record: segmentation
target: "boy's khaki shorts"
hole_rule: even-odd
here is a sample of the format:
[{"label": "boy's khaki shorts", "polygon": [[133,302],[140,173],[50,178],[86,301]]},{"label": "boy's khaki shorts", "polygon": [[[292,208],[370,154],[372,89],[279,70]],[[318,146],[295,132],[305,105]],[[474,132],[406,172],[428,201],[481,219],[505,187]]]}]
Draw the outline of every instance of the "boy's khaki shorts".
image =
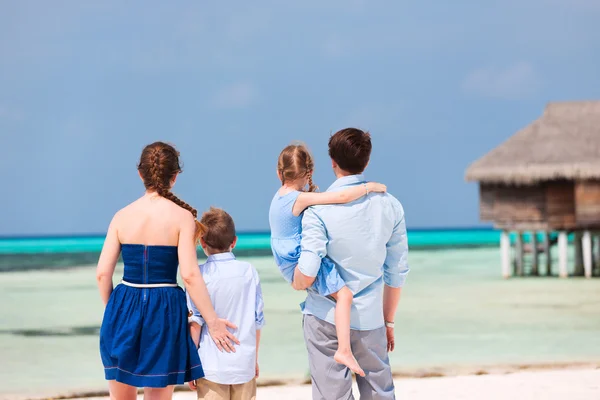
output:
[{"label": "boy's khaki shorts", "polygon": [[197,392],[198,400],[256,400],[256,378],[246,383],[242,384],[229,385],[214,383],[203,378],[196,381],[197,383]]}]

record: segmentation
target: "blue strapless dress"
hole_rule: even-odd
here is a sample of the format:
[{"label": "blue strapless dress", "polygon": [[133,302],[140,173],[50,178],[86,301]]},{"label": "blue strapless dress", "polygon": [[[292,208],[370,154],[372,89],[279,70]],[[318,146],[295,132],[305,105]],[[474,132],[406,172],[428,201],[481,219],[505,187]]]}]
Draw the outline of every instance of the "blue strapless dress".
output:
[{"label": "blue strapless dress", "polygon": [[[164,387],[203,378],[204,374],[196,348],[191,338],[188,327],[188,313],[185,294],[181,287],[136,288],[119,283],[112,293],[106,307],[100,333],[100,350],[107,380],[113,380],[136,387]],[[124,263],[124,281],[136,284],[175,284],[178,265],[177,246],[150,246],[130,244],[123,244],[122,249],[122,256]]]}]

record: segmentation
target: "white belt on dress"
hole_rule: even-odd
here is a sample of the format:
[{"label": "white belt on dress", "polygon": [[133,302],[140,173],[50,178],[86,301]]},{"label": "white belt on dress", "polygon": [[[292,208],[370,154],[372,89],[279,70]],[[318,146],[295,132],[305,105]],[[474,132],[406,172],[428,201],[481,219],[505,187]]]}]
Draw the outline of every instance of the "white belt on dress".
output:
[{"label": "white belt on dress", "polygon": [[178,287],[178,284],[174,283],[168,283],[148,284],[140,284],[132,283],[122,280],[121,283],[127,286],[133,287],[136,288],[150,288],[171,287]]}]

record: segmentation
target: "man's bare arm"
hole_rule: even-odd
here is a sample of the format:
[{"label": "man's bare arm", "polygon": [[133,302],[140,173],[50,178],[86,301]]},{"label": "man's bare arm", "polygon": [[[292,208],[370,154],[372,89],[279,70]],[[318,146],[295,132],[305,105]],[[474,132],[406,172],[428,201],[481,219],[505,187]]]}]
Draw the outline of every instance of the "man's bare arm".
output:
[{"label": "man's bare arm", "polygon": [[383,308],[384,320],[387,322],[393,322],[394,320],[398,305],[400,300],[402,287],[398,287],[396,288],[385,285],[384,287],[383,302]]}]

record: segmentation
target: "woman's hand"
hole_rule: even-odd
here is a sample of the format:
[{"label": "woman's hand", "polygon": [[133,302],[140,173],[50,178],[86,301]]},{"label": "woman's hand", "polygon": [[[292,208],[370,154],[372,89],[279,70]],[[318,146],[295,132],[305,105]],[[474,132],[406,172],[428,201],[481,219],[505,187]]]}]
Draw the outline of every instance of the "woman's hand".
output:
[{"label": "woman's hand", "polygon": [[393,351],[395,347],[394,328],[390,327],[386,327],[387,346],[387,350],[388,352],[392,352]]},{"label": "woman's hand", "polygon": [[380,183],[372,182],[368,182],[366,185],[367,189],[369,193],[373,192],[378,193],[384,193],[388,190],[387,189],[386,185]]},{"label": "woman's hand", "polygon": [[255,370],[255,378],[258,378],[260,373],[259,365],[257,361],[256,363]]},{"label": "woman's hand", "polygon": [[217,346],[220,351],[231,352],[236,352],[234,344],[240,344],[239,339],[226,329],[228,328],[237,329],[236,325],[224,319],[216,319],[214,322],[210,323],[207,322],[209,333],[211,337]]},{"label": "woman's hand", "polygon": [[197,389],[197,384],[196,380],[195,380],[188,382],[188,384],[189,388],[193,391],[196,391]]}]

